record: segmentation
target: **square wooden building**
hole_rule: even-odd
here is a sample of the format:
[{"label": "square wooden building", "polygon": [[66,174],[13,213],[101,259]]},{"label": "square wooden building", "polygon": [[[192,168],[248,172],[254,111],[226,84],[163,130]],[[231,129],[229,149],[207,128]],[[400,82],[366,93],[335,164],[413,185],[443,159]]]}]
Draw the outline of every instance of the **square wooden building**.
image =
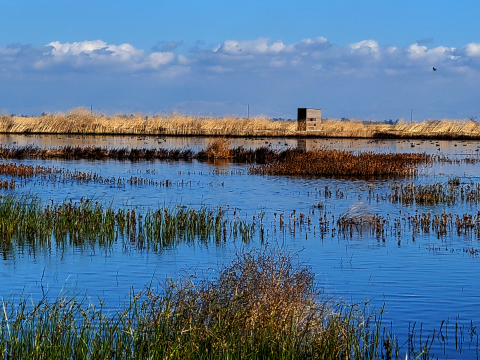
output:
[{"label": "square wooden building", "polygon": [[321,122],[321,109],[305,108],[298,108],[297,119],[297,131],[314,131],[318,130]]}]

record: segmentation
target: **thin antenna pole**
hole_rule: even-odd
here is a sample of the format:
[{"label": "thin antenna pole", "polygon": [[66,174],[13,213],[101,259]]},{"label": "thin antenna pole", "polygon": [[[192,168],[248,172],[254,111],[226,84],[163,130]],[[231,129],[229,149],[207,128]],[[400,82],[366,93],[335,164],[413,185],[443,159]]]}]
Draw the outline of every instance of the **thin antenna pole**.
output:
[{"label": "thin antenna pole", "polygon": [[247,119],[249,119],[249,103],[247,106]]}]

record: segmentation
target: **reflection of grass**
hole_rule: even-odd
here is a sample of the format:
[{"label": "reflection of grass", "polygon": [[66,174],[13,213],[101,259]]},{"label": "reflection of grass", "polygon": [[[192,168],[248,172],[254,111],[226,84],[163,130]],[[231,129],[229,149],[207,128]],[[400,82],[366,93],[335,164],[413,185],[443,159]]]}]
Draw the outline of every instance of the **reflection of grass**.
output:
[{"label": "reflection of grass", "polygon": [[[314,275],[309,268],[295,261],[295,256],[276,250],[242,252],[230,263],[219,268],[218,274],[214,279],[199,278],[193,273],[177,280],[167,280],[158,294],[151,287],[138,294],[132,294],[128,308],[114,315],[104,312],[102,302],[97,306],[73,299],[61,298],[52,303],[41,301],[30,309],[27,300],[18,303],[8,302],[3,304],[0,337],[1,354],[6,358],[81,359],[286,359],[398,359],[399,351],[398,342],[392,334],[381,329],[381,314],[368,314],[357,306],[349,306],[324,300],[314,283]],[[420,341],[421,353],[415,353],[415,336],[409,336],[408,351],[411,356],[420,355],[427,359],[432,340],[429,336],[424,344]]]},{"label": "reflection of grass", "polygon": [[161,208],[147,211],[143,214],[136,213],[134,209],[116,209],[88,199],[77,202],[68,201],[57,204],[53,203],[43,204],[38,198],[11,195],[0,198],[0,236],[2,240],[1,246],[4,251],[11,251],[12,246],[44,247],[50,247],[53,240],[60,247],[67,246],[96,246],[109,247],[117,240],[118,236],[128,239],[135,247],[157,250],[174,247],[180,243],[206,242],[211,241],[218,243],[226,240],[230,235],[234,237],[240,236],[243,241],[248,241],[252,238],[257,226],[235,216],[230,220],[222,208],[209,208],[191,209],[180,206]]},{"label": "reflection of grass", "polygon": [[148,116],[138,114],[105,116],[91,113],[87,109],[79,108],[66,113],[48,114],[36,117],[10,116],[6,115],[0,116],[0,133],[62,133],[95,134],[193,135],[214,136],[297,136],[312,135],[328,137],[407,137],[460,138],[480,138],[480,124],[474,121],[458,120],[427,120],[420,123],[407,123],[401,120],[395,124],[377,123],[366,123],[356,120],[322,120],[316,132],[297,132],[297,121],[277,121],[261,117],[247,119],[243,118],[231,117],[216,118],[212,117],[198,117],[179,114]]}]

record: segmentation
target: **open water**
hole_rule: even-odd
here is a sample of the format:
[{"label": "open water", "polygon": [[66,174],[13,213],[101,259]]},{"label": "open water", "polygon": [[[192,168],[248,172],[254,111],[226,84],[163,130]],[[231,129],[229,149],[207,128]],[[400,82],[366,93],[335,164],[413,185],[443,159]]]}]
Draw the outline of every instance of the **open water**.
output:
[{"label": "open water", "polygon": [[[419,176],[413,179],[387,180],[335,179],[248,175],[248,165],[222,162],[144,161],[139,162],[39,160],[1,161],[56,167],[96,173],[104,177],[125,178],[140,177],[163,183],[168,179],[171,186],[153,185],[130,185],[127,180],[120,186],[95,182],[59,181],[37,178],[26,179],[16,188],[15,193],[32,193],[46,200],[63,201],[90,198],[119,207],[132,207],[141,211],[167,205],[184,205],[197,208],[203,205],[221,206],[231,212],[240,211],[242,217],[250,221],[264,211],[263,225],[267,231],[262,243],[258,234],[248,245],[232,239],[221,245],[182,245],[160,252],[136,250],[121,243],[108,250],[92,247],[35,250],[22,248],[4,255],[0,263],[0,297],[7,299],[26,297],[36,301],[45,296],[54,299],[63,294],[80,296],[95,301],[102,299],[111,311],[121,307],[132,292],[192,269],[199,271],[216,268],[218,263],[226,262],[242,247],[259,247],[266,243],[283,246],[288,250],[299,251],[299,259],[308,263],[325,295],[350,303],[364,304],[368,300],[367,309],[374,311],[384,307],[383,324],[399,336],[400,345],[406,342],[409,327],[421,328],[423,340],[434,332],[438,336],[441,324],[445,341],[435,340],[431,351],[437,358],[478,359],[478,337],[476,328],[480,323],[480,255],[480,238],[473,231],[461,234],[451,230],[443,236],[434,232],[414,234],[405,219],[418,213],[477,215],[478,204],[458,200],[454,205],[443,204],[434,206],[404,205],[388,200],[387,195],[392,193],[392,187],[412,183],[419,185],[446,183],[459,176],[462,186],[480,183],[479,164],[463,161],[468,158],[479,160],[480,141],[445,141],[397,140],[381,141],[346,139],[232,139],[232,146],[258,147],[267,146],[277,149],[300,146],[308,149],[320,147],[360,151],[391,152],[422,152],[457,159],[458,163],[435,162],[421,168]],[[55,147],[64,145],[149,148],[154,147],[202,149],[212,139],[174,137],[24,136],[0,135],[1,146],[37,145],[43,147]],[[392,224],[399,218],[399,232],[388,230],[383,238],[379,238],[366,229],[343,233],[338,231],[334,222],[354,205],[371,214],[380,214]],[[319,220],[326,217],[331,223],[328,230],[321,234]],[[311,224],[297,225],[301,213],[310,218]],[[278,217],[283,213],[287,227],[281,230]],[[0,179],[11,179],[3,174]]]}]

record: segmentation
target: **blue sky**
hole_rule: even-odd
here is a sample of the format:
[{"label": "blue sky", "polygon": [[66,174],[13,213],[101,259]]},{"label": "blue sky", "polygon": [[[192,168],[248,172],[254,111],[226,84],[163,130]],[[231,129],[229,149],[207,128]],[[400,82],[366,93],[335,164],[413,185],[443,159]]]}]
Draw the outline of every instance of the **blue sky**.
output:
[{"label": "blue sky", "polygon": [[152,113],[177,111],[202,115],[245,114],[248,103],[253,115],[261,114],[273,117],[295,117],[297,107],[319,107],[327,117],[354,117],[379,120],[409,118],[411,108],[416,119],[480,117],[478,101],[480,93],[480,3],[476,1],[363,1],[359,0],[315,1],[135,1],[3,0],[0,4],[0,110],[10,113],[38,114],[44,111],[63,111],[79,106],[90,106],[106,112],[138,112]]}]

